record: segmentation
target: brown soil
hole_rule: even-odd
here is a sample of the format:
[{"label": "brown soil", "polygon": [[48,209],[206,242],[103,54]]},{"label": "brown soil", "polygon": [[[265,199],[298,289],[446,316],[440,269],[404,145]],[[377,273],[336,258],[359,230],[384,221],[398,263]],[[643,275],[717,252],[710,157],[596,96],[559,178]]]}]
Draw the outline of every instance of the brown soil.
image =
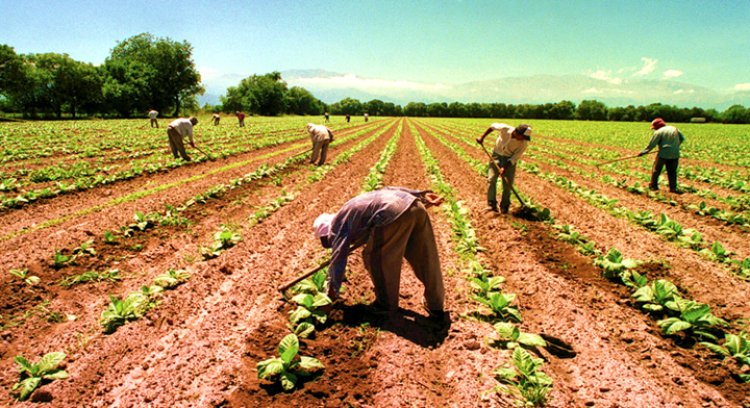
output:
[{"label": "brown soil", "polygon": [[[384,184],[423,188],[431,186],[409,127],[410,119],[368,123],[369,133],[330,150],[328,162],[376,131],[387,129],[379,138],[317,182],[307,182],[316,168],[306,164],[291,166],[277,179],[259,179],[183,212],[189,226],[155,227],[107,246],[101,233],[131,223],[134,211],[162,211],[165,204],[178,205],[211,187],[252,171],[262,164],[276,164],[295,152],[264,159],[263,155],[289,145],[175,169],[169,172],[57,198],[0,216],[3,269],[26,268],[43,281],[32,288],[3,275],[0,308],[2,317],[29,313],[20,325],[0,330],[0,386],[7,390],[19,379],[12,357],[21,354],[35,360],[46,352],[65,351],[69,378],[44,385],[32,397],[56,407],[117,407],[322,406],[395,407],[406,406],[505,407],[514,404],[510,396],[493,392],[492,370],[507,361],[510,353],[490,346],[493,327],[470,317],[477,308],[452,241],[450,225],[441,209],[430,209],[445,279],[451,323],[443,327],[428,320],[421,308],[421,286],[407,265],[402,274],[401,311],[391,316],[376,315],[366,306],[375,297],[358,253],[350,257],[348,280],[342,301],[313,339],[302,341],[300,354],[319,358],[326,368],[320,375],[304,380],[299,389],[290,393],[257,378],[256,363],[276,355],[278,343],[288,332],[287,317],[292,308],[276,288],[320,260],[324,252],[310,231],[312,221],[320,212],[331,212],[360,192],[363,181],[399,123],[403,125],[398,148],[385,173]],[[572,247],[553,238],[556,231],[546,224],[484,214],[485,180],[420,125],[419,133],[439,162],[444,175],[466,207],[485,251],[479,256],[488,268],[507,278],[506,291],[517,293],[525,331],[546,333],[572,344],[578,355],[563,360],[541,351],[547,362],[544,369],[555,381],[550,406],[642,407],[647,406],[725,407],[749,405],[748,385],[735,382],[729,368],[703,350],[660,335],[653,319],[637,310],[623,287],[602,279],[598,270]],[[664,242],[644,230],[617,219],[528,174],[518,174],[517,186],[551,210],[561,223],[569,223],[602,246],[620,248],[627,256],[667,260],[671,268],[657,262],[649,265],[648,277],[666,276],[698,300],[707,302],[724,318],[747,317],[748,284],[735,281],[713,263]],[[170,268],[183,268],[192,275],[186,283],[165,293],[158,307],[107,336],[97,323],[111,293],[122,297]],[[215,259],[202,261],[198,252],[222,223],[236,226],[244,239]],[[87,270],[120,269],[124,280],[116,283],[90,283],[64,289],[53,282]],[[79,264],[54,270],[50,261],[55,249],[69,250],[92,238],[98,255],[80,258]],[[250,226],[247,217],[285,192],[295,192],[296,198],[259,224]],[[170,183],[175,187],[118,205],[111,200],[141,190]],[[0,393],[0,406],[33,406],[14,401],[8,393]],[[51,312],[58,312],[63,322],[48,322]],[[47,227],[45,220],[70,217]],[[466,149],[480,160],[483,153]]]}]

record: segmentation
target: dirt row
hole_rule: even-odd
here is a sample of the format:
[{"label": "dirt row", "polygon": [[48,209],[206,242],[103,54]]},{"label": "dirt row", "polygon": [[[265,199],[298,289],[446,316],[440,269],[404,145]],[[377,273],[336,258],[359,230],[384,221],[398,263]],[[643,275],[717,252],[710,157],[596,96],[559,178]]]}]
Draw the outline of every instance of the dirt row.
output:
[{"label": "dirt row", "polygon": [[[524,222],[511,217],[477,217],[475,226],[484,246],[488,248],[487,257],[508,280],[509,290],[518,293],[528,331],[548,333],[572,343],[579,355],[573,360],[551,360],[552,375],[556,381],[554,406],[736,406],[746,402],[747,385],[737,384],[718,362],[705,363],[707,353],[679,347],[672,340],[663,338],[653,321],[636,309],[626,290],[601,278],[598,270],[592,266],[590,259],[582,256],[572,247],[553,238],[554,232],[542,224]],[[610,216],[573,198],[567,193],[520,172],[517,176],[517,184],[537,202],[551,209],[558,222],[572,224],[595,241],[604,245],[615,245],[628,254],[645,246],[631,226],[613,223]],[[480,214],[485,207],[486,182],[458,157],[438,141],[425,136],[430,148],[439,153],[446,177],[459,189],[474,214]],[[712,287],[703,289],[716,299],[728,292]],[[476,159],[481,159],[482,152],[470,152]],[[520,224],[526,225],[526,233],[519,233]],[[737,299],[748,295],[740,290]],[[702,272],[711,273],[707,267]]]}]

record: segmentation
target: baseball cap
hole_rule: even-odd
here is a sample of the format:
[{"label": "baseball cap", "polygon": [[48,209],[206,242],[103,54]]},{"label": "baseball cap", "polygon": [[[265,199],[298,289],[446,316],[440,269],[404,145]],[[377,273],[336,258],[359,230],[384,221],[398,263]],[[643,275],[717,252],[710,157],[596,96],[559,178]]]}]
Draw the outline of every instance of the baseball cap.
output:
[{"label": "baseball cap", "polygon": [[532,133],[532,129],[530,125],[526,124],[520,124],[520,125],[516,127],[516,132],[521,135],[525,136],[530,137]]},{"label": "baseball cap", "polygon": [[665,121],[661,118],[655,118],[651,123],[651,129],[659,129],[662,127],[666,126],[666,125]]}]

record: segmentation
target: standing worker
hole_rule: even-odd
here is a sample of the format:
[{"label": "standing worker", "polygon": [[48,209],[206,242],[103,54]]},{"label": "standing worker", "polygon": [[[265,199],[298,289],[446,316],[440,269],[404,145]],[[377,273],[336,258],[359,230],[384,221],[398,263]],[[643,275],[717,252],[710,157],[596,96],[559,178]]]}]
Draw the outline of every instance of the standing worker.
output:
[{"label": "standing worker", "polygon": [[334,301],[338,297],[350,250],[366,243],[362,256],[374,286],[376,301],[373,306],[377,309],[392,312],[398,311],[401,268],[404,257],[411,266],[420,282],[424,285],[424,306],[431,319],[444,321],[444,284],[435,239],[426,207],[440,205],[444,200],[430,191],[420,191],[397,187],[386,187],[382,189],[362,194],[349,200],[336,214],[322,214],[314,220],[313,228],[323,247],[332,249],[331,262],[328,271],[328,294]]},{"label": "standing worker", "polygon": [[637,155],[642,156],[646,154],[658,145],[659,149],[653,165],[651,181],[648,189],[654,191],[658,191],[658,180],[663,168],[666,167],[670,192],[677,194],[682,194],[682,191],[678,190],[677,183],[677,173],[680,154],[680,146],[684,140],[684,136],[676,127],[667,125],[662,118],[655,118],[651,124],[651,129],[655,130],[651,140],[647,147]]},{"label": "standing worker", "polygon": [[167,131],[170,148],[175,159],[181,157],[186,161],[191,161],[185,150],[183,138],[189,135],[189,142],[192,147],[195,147],[193,136],[193,126],[197,125],[198,119],[192,116],[189,118],[179,118],[171,122],[168,126]]},{"label": "standing worker", "polygon": [[369,116],[367,112],[365,112],[363,116],[364,116],[364,121],[367,122],[368,122]]},{"label": "standing worker", "polygon": [[308,123],[306,126],[307,130],[311,137],[312,145],[312,153],[310,161],[310,164],[316,164],[319,154],[321,159],[317,162],[317,166],[324,165],[327,155],[328,145],[333,141],[334,137],[331,129],[323,125],[316,125],[312,123]]},{"label": "standing worker", "polygon": [[329,123],[329,114],[326,110],[326,112],[324,112],[325,123]]},{"label": "standing worker", "polygon": [[148,113],[150,120],[150,124],[151,128],[155,128],[154,127],[158,128],[158,120],[157,122],[158,111],[152,108]]},{"label": "standing worker", "polygon": [[236,111],[236,115],[238,119],[239,127],[244,127],[245,125],[244,123],[245,115],[244,113],[240,111]]},{"label": "standing worker", "polygon": [[212,116],[214,126],[218,126],[220,122],[221,117],[220,116],[218,113],[214,113]]},{"label": "standing worker", "polygon": [[350,122],[350,114],[346,114],[345,116],[347,124],[348,123]]},{"label": "standing worker", "polygon": [[497,168],[491,161],[488,173],[488,184],[487,200],[490,211],[497,212],[496,188],[497,180],[499,175],[497,170],[499,166],[502,177],[502,194],[500,206],[500,210],[503,214],[507,214],[509,210],[511,189],[513,185],[518,161],[527,149],[530,139],[532,128],[526,124],[521,124],[515,128],[506,124],[498,123],[492,123],[480,138],[475,140],[482,146],[485,137],[493,131],[499,132],[492,154],[493,161],[497,164]]}]

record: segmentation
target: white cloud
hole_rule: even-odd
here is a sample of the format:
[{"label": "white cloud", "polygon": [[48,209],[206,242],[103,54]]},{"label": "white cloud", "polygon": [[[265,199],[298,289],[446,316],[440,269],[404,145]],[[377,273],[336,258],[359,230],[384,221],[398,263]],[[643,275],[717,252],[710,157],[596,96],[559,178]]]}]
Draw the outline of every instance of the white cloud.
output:
[{"label": "white cloud", "polygon": [[220,75],[219,71],[213,68],[205,66],[197,68],[201,76],[202,81],[215,79],[216,78]]},{"label": "white cloud", "polygon": [[658,60],[645,57],[641,57],[641,61],[643,61],[643,67],[639,70],[632,75],[634,76],[643,76],[647,75],[651,73],[655,70]]},{"label": "white cloud", "polygon": [[288,83],[305,87],[311,87],[321,89],[345,89],[352,88],[359,89],[371,92],[382,91],[408,91],[437,92],[452,89],[448,85],[437,83],[424,83],[402,80],[395,80],[368,78],[362,78],[352,74],[345,74],[331,77],[305,77],[289,78]]},{"label": "white cloud", "polygon": [[590,74],[589,77],[595,79],[605,81],[612,84],[618,85],[622,83],[622,78],[611,77],[611,71],[607,70],[597,70]]},{"label": "white cloud", "polygon": [[750,83],[741,83],[735,85],[734,89],[738,91],[750,91]]},{"label": "white cloud", "polygon": [[688,89],[688,90],[683,89],[679,89],[677,90],[672,93],[676,95],[683,94],[694,94],[696,90],[692,89]]},{"label": "white cloud", "polygon": [[616,88],[610,88],[602,89],[593,87],[586,89],[582,90],[581,93],[588,95],[608,96],[617,95],[630,95],[636,93],[632,90]]},{"label": "white cloud", "polygon": [[666,79],[676,78],[679,77],[683,75],[683,71],[680,70],[670,69],[663,72],[663,77]]}]

